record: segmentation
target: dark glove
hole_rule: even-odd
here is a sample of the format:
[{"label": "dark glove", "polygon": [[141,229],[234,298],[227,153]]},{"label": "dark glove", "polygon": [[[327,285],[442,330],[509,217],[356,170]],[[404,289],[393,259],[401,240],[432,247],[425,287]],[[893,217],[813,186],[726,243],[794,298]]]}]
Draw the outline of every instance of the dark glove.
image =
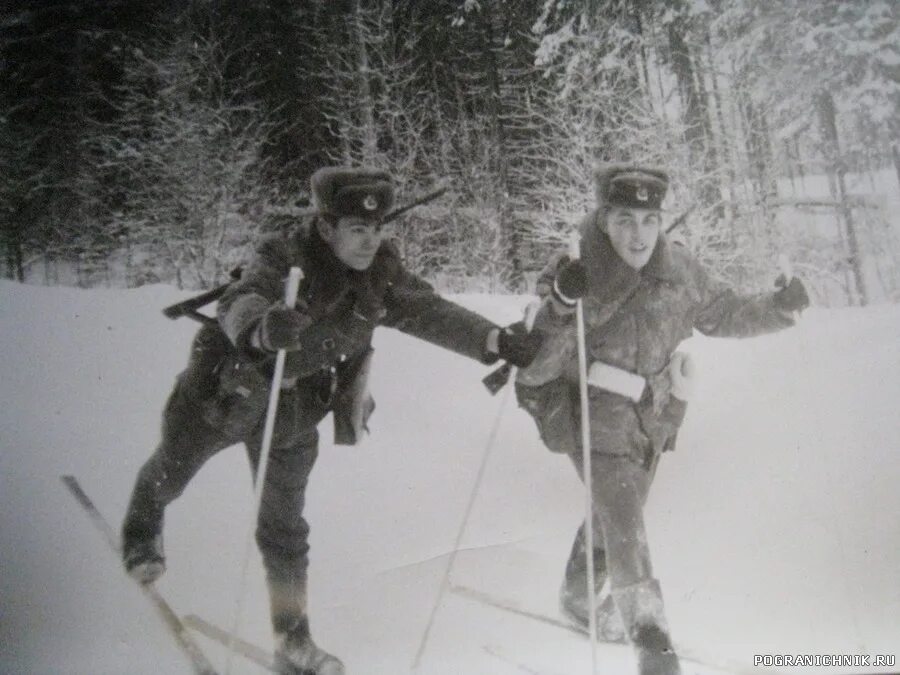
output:
[{"label": "dark glove", "polygon": [[774,284],[780,289],[774,294],[773,301],[776,308],[783,311],[788,312],[802,311],[810,306],[810,299],[804,286],[800,280],[796,277],[792,277],[789,283],[787,283],[784,275],[780,275]]},{"label": "dark glove", "polygon": [[584,264],[578,259],[572,260],[564,259],[558,269],[554,282],[552,292],[553,296],[564,305],[571,306],[575,304],[577,300],[583,297],[587,290],[587,276]]},{"label": "dark glove", "polygon": [[519,368],[527,367],[533,361],[543,342],[543,334],[536,330],[529,332],[521,321],[501,329],[498,335],[498,356],[502,359]]},{"label": "dark glove", "polygon": [[269,308],[259,321],[259,338],[260,346],[265,350],[273,352],[283,349],[290,351],[300,349],[300,334],[312,324],[312,320],[307,316],[282,304],[278,304]]}]

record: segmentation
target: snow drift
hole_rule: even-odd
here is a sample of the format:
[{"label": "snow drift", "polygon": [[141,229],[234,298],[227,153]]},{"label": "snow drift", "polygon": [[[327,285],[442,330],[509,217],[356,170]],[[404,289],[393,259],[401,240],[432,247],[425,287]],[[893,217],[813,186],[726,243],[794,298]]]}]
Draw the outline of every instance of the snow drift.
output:
[{"label": "snow drift", "polygon": [[[900,484],[900,306],[808,311],[798,329],[747,341],[694,337],[686,343],[701,377],[675,452],[664,457],[646,510],[656,575],[661,579],[675,640],[727,668],[685,672],[751,672],[756,654],[896,654],[899,650]],[[451,575],[454,582],[514,599],[524,607],[556,615],[556,591],[584,503],[578,478],[567,461],[543,449],[530,419],[504,393],[492,399],[479,383],[485,367],[385,328],[376,333],[373,388],[378,404],[370,435],[360,447],[333,447],[328,419],[323,425],[321,456],[312,474],[307,513],[311,526],[311,617],[315,639],[342,658],[353,675],[410,673],[493,424],[499,415],[498,435]],[[116,560],[59,482],[60,474],[73,473],[117,528],[137,471],[156,443],[160,411],[175,374],[184,366],[194,323],[166,321],[158,310],[184,296],[163,285],[125,291],[30,287],[3,281],[0,285],[0,425],[3,447],[0,457],[0,671],[12,673],[187,673],[186,663],[139,592],[121,573]],[[158,587],[176,609],[230,627],[251,502],[251,486],[243,450],[234,446],[212,459],[167,513],[166,545],[170,569]],[[421,673],[589,673],[591,656],[586,640],[448,593],[439,608],[420,669]],[[262,568],[257,555],[251,566],[242,636],[268,648],[271,644]],[[518,318],[525,297],[462,296],[459,301],[502,322]],[[604,672],[628,672],[634,661],[622,649],[602,652]],[[858,668],[763,668],[761,672],[860,672]],[[215,664],[224,665],[225,650],[198,637]],[[235,660],[236,672],[259,672],[246,662]]]}]

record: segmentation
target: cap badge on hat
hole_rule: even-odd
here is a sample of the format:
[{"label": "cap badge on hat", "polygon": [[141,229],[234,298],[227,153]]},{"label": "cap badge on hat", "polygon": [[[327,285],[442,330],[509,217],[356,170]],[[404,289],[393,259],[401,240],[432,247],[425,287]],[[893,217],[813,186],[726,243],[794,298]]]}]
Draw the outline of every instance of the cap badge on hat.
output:
[{"label": "cap badge on hat", "polygon": [[642,186],[637,188],[635,196],[638,201],[643,202],[647,202],[649,199],[649,190],[645,187]]},{"label": "cap badge on hat", "polygon": [[362,204],[364,208],[368,211],[375,211],[378,207],[378,202],[375,196],[370,194],[366,196],[363,200]]}]

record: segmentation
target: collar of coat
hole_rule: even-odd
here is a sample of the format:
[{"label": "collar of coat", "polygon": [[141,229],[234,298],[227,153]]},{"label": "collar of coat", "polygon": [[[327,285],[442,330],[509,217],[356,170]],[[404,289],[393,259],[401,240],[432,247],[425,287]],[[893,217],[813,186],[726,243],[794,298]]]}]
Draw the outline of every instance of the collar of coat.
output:
[{"label": "collar of coat", "polygon": [[640,270],[636,270],[628,265],[614,250],[608,237],[600,228],[598,222],[598,212],[595,210],[588,214],[579,227],[581,235],[581,257],[587,268],[589,293],[603,300],[613,301],[636,287],[642,278],[650,278],[669,283],[683,283],[685,278],[683,265],[673,251],[673,247],[664,233],[660,234],[653,252],[647,264]]},{"label": "collar of coat", "polygon": [[380,308],[385,292],[399,269],[399,257],[393,245],[386,241],[382,243],[371,266],[365,271],[354,270],[339,260],[318,232],[314,218],[297,230],[295,240],[306,287],[310,298],[316,305],[330,307],[340,302],[351,291],[355,298],[355,309],[368,317]]}]

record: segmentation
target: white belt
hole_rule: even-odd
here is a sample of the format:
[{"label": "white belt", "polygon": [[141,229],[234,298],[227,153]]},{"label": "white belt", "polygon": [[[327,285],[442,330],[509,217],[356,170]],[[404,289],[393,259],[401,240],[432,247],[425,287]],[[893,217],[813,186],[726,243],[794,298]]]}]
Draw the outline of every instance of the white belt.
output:
[{"label": "white belt", "polygon": [[627,397],[636,402],[640,400],[647,382],[644,377],[599,361],[595,361],[589,367],[587,379],[590,385]]}]

